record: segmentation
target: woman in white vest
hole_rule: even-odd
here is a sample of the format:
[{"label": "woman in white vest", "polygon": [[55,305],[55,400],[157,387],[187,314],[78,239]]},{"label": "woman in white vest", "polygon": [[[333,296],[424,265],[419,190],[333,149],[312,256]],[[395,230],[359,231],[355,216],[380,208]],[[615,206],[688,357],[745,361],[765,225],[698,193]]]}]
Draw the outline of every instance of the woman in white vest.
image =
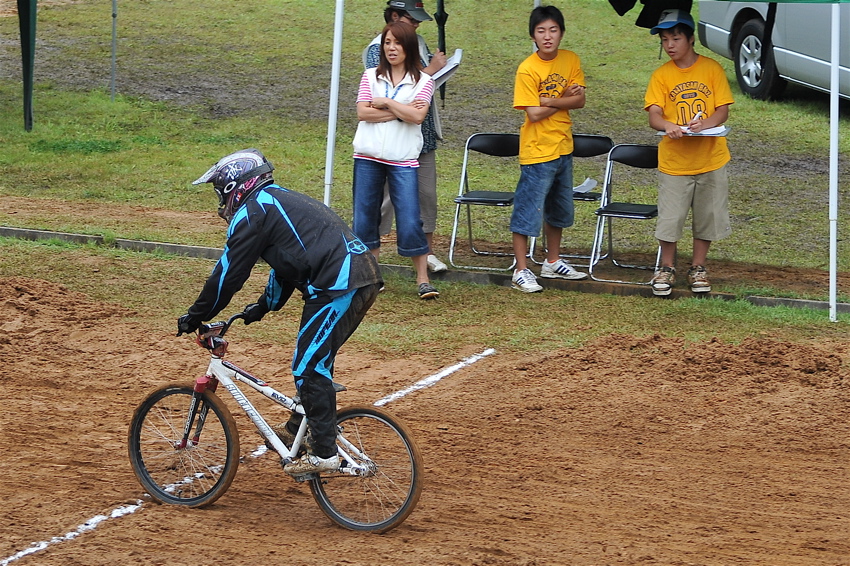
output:
[{"label": "woman in white vest", "polygon": [[354,139],[354,164],[353,187],[354,215],[353,230],[377,258],[380,248],[379,224],[384,182],[388,184],[396,219],[398,254],[404,257],[411,257],[416,274],[419,296],[423,299],[434,299],[440,294],[429,282],[427,263],[429,248],[420,217],[417,170],[423,140],[420,126],[428,111],[433,94],[434,84],[430,76],[424,73],[418,55],[418,42],[415,29],[404,21],[388,23],[382,32],[380,60],[377,68],[366,70],[362,76],[357,98],[358,127]]},{"label": "woman in white vest", "polygon": [[[447,266],[435,254],[433,235],[436,228],[438,203],[437,190],[436,153],[438,140],[442,139],[440,119],[437,105],[433,100],[428,113],[422,124],[423,147],[418,159],[419,163],[418,173],[420,209],[423,228],[431,250],[427,259],[428,267],[431,272],[447,271]],[[447,62],[445,54],[439,50],[432,54],[422,36],[418,34],[418,29],[421,22],[433,20],[424,9],[421,0],[389,0],[383,14],[385,23],[400,20],[412,25],[417,31],[419,57],[426,73],[432,75],[444,68]],[[365,69],[377,67],[380,59],[381,43],[381,33],[364,49],[362,56]],[[381,237],[391,233],[394,218],[393,209],[386,189],[382,205],[380,231]]]}]

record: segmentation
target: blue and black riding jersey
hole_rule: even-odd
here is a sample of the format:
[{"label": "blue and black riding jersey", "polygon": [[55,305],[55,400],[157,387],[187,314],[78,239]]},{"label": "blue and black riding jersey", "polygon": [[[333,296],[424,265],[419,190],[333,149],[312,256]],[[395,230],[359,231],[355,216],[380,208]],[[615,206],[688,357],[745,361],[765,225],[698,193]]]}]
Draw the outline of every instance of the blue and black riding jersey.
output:
[{"label": "blue and black riding jersey", "polygon": [[318,298],[332,298],[372,284],[382,283],[377,262],[372,254],[339,216],[324,204],[308,196],[271,184],[249,196],[233,217],[228,229],[226,246],[199,296],[187,313],[198,322],[210,320],[226,307],[235,293],[241,289],[259,258],[271,267],[269,282],[260,300],[270,310],[278,310],[285,304],[295,289],[299,290],[306,300]]}]

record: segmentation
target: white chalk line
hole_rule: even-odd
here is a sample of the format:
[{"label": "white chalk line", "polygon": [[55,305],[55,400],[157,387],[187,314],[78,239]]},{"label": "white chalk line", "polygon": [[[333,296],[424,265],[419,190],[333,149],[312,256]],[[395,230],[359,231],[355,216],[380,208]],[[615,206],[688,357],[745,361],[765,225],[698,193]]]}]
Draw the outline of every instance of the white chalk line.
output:
[{"label": "white chalk line", "polygon": [[0,566],[6,566],[10,563],[30,554],[38,552],[47,548],[48,546],[73,539],[86,532],[94,530],[100,523],[106,520],[120,517],[136,512],[142,505],[142,501],[139,499],[135,505],[126,505],[115,509],[108,515],[98,515],[93,517],[77,527],[77,529],[68,533],[63,536],[53,537],[51,540],[34,543],[30,547],[15,554],[1,561]]},{"label": "white chalk line", "polygon": [[[21,558],[45,549],[51,545],[75,539],[81,534],[94,530],[101,522],[131,514],[142,508],[143,501],[138,500],[136,504],[122,506],[115,509],[108,515],[97,515],[77,527],[77,529],[62,536],[54,537],[50,540],[33,543],[30,547],[0,561],[0,566],[5,566]],[[410,386],[387,396],[375,402],[374,406],[381,406],[405,396],[411,393],[434,385],[447,376],[488,356],[495,353],[495,349],[489,348],[437,373],[422,379]],[[249,456],[256,458],[269,451],[265,445],[261,445]]]},{"label": "white chalk line", "polygon": [[381,406],[398,399],[418,390],[432,386],[445,377],[485,357],[495,353],[495,349],[489,348],[482,352],[469,357],[456,364],[417,382],[411,386],[387,396],[375,402],[374,406]]}]

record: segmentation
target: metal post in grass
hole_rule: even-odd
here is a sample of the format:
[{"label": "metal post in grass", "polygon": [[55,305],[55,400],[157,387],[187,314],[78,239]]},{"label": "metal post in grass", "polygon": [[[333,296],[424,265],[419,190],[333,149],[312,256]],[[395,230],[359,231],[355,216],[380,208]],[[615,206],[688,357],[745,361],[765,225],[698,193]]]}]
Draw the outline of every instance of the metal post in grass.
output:
[{"label": "metal post in grass", "polygon": [[337,0],[335,16],[330,95],[328,123],[327,145],[325,169],[324,194],[324,204],[330,207],[330,195],[333,182],[333,170],[335,146],[341,64],[344,0]]},{"label": "metal post in grass", "polygon": [[113,103],[115,99],[116,85],[117,49],[117,0],[112,0],[112,42],[111,65],[111,100]]},{"label": "metal post in grass", "polygon": [[18,0],[17,4],[19,19],[19,26],[21,41],[21,55],[22,59],[24,122],[26,132],[31,131],[33,126],[33,111],[34,67],[36,32],[36,19],[37,5],[36,0]]},{"label": "metal post in grass", "polygon": [[829,165],[829,238],[830,242],[829,277],[829,321],[837,322],[837,236],[838,214],[838,156],[839,134],[839,71],[840,15],[838,3],[833,3],[831,15],[831,41],[830,92],[830,142]]}]

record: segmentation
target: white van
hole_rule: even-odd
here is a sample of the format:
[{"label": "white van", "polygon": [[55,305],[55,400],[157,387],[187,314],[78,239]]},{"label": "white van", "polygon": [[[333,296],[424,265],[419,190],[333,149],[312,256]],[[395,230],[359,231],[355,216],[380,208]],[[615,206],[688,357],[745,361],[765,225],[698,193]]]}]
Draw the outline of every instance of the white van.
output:
[{"label": "white van", "polygon": [[[780,95],[789,81],[811,88],[828,92],[830,88],[831,40],[831,23],[832,5],[823,3],[778,3],[772,39],[773,57],[762,49],[764,37],[768,2],[731,2],[715,0],[699,0],[698,36],[700,43],[712,51],[733,61],[738,84],[743,92],[756,99],[773,99]],[[839,91],[841,97],[850,99],[850,4],[843,2],[840,6]]]}]

